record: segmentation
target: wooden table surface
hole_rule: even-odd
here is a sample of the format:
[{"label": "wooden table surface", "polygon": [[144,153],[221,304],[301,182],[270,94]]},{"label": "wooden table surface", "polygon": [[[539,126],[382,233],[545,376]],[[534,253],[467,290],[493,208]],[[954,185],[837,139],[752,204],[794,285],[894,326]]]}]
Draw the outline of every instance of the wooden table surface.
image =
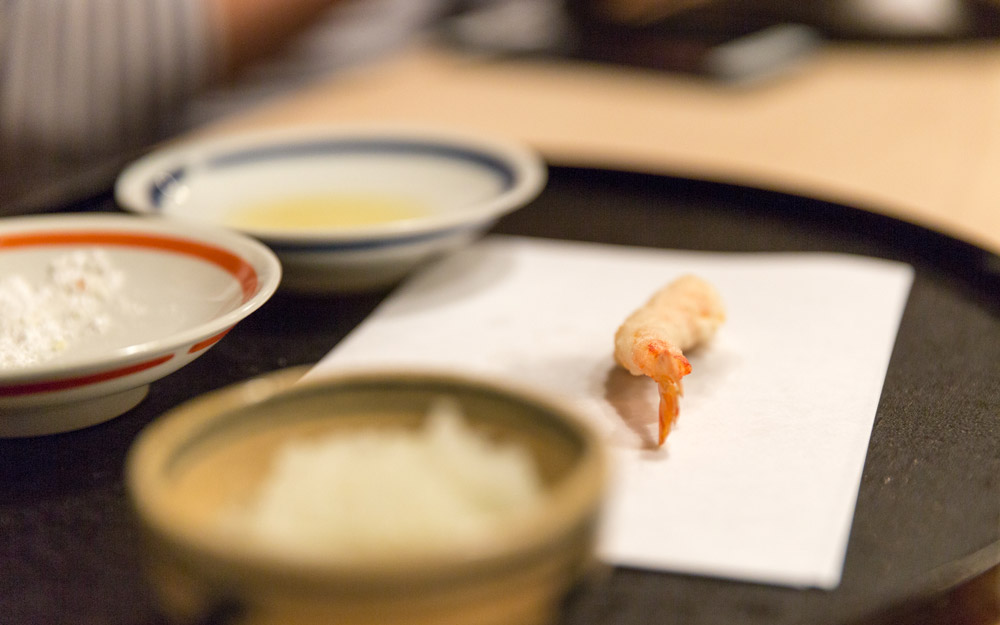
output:
[{"label": "wooden table surface", "polygon": [[421,123],[473,129],[518,138],[536,147],[552,164],[603,167],[737,183],[833,201],[911,221],[967,241],[996,253],[1000,252],[1000,112],[1000,43],[979,42],[946,45],[877,47],[859,44],[827,44],[787,75],[756,86],[737,87],[645,70],[549,59],[503,59],[472,56],[431,44],[421,44],[378,62],[339,75],[202,130],[195,135],[303,123]]}]

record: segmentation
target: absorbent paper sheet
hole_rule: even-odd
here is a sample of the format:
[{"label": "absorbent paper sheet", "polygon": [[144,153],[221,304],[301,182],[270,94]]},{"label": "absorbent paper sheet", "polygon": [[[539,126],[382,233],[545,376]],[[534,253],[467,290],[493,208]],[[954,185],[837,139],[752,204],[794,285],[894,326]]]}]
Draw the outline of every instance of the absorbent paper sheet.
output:
[{"label": "absorbent paper sheet", "polygon": [[[820,253],[702,253],[502,236],[492,236],[429,266],[402,285],[308,374],[310,378],[335,369],[401,364],[503,376],[573,401],[599,431],[611,450],[613,479],[599,546],[599,556],[610,564],[792,586],[834,588],[839,582],[870,434],[896,333],[913,277],[909,265],[865,257]],[[685,379],[679,419],[662,449],[656,447],[657,389],[648,378],[632,376],[613,362],[613,335],[623,320],[664,284],[684,273],[694,273],[715,284],[725,301],[728,317],[710,346],[687,353],[693,369]]]}]

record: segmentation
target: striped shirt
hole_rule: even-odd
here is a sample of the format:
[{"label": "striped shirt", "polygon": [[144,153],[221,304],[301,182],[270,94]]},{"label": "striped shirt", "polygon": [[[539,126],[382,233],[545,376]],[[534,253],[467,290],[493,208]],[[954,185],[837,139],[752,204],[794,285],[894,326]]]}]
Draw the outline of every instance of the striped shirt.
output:
[{"label": "striped shirt", "polygon": [[122,166],[154,143],[182,131],[237,112],[332,72],[376,57],[404,43],[436,16],[444,0],[352,0],[341,2],[277,54],[241,71],[239,80],[215,81],[222,73],[224,26],[205,0],[0,0],[0,215],[39,210],[107,189]]},{"label": "striped shirt", "polygon": [[66,173],[96,167],[165,135],[172,111],[219,73],[221,34],[202,0],[0,0],[0,213],[5,212],[3,202],[11,202]]}]

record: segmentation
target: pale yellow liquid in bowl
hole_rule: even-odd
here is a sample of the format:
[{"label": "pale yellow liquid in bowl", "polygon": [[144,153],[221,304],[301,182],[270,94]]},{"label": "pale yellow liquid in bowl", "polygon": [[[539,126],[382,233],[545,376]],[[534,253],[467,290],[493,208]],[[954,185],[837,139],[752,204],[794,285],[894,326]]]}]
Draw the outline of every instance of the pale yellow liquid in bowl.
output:
[{"label": "pale yellow liquid in bowl", "polygon": [[384,196],[364,194],[338,194],[334,195],[291,197],[252,204],[234,211],[227,215],[225,220],[228,225],[239,228],[271,230],[336,229],[368,226],[416,218],[430,213],[429,208],[417,201],[403,197]]}]

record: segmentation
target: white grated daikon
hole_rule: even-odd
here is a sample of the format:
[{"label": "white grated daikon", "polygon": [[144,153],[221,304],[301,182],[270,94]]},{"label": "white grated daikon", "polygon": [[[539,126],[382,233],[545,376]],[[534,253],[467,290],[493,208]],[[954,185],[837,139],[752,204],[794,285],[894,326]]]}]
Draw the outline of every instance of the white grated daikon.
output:
[{"label": "white grated daikon", "polygon": [[421,553],[482,543],[531,514],[542,498],[543,486],[533,461],[525,448],[495,442],[466,424],[457,405],[436,404],[423,428],[413,431],[401,428],[332,434],[318,440],[290,442],[281,450],[253,502],[224,516],[221,526],[228,532],[243,532],[250,538],[305,557],[364,558]]}]

